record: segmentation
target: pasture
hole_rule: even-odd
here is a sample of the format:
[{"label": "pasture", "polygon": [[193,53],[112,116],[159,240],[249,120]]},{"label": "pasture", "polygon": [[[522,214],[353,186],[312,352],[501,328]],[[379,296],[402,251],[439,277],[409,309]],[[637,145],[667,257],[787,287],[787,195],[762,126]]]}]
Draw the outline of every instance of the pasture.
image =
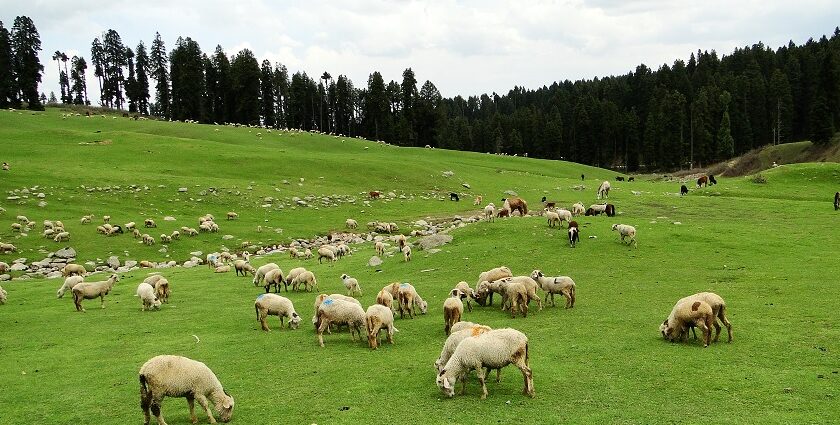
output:
[{"label": "pasture", "polygon": [[[322,293],[345,293],[339,276],[344,272],[360,280],[364,307],[391,281],[411,282],[429,304],[428,315],[396,320],[396,343],[371,351],[365,341],[352,343],[346,331],[325,335],[325,347],[320,349],[310,321],[315,293],[287,292],[304,321],[298,330],[278,329],[277,317],[268,317],[272,332],[261,331],[252,304],[263,289],[232,273],[214,274],[207,267],[159,269],[172,283],[172,298],[160,311],[142,312],[134,290],[152,269],[125,272],[100,310],[97,300],[84,301],[88,313],[76,313],[70,298],[55,299],[61,279],[27,279],[0,283],[8,292],[8,302],[0,307],[0,423],[140,423],[138,371],[146,360],[158,354],[179,354],[207,363],[236,401],[232,423],[407,423],[426,424],[498,422],[553,423],[828,423],[840,412],[840,331],[836,318],[838,214],[830,203],[840,184],[840,164],[820,163],[783,166],[764,172],[766,184],[753,183],[751,178],[718,178],[719,184],[678,196],[680,182],[639,175],[634,182],[615,182],[616,172],[562,162],[427,149],[399,148],[356,139],[219,126],[63,115],[54,108],[45,113],[0,111],[0,159],[12,167],[1,175],[0,241],[14,243],[19,252],[0,255],[0,261],[39,260],[64,245],[76,248],[79,264],[118,255],[121,260],[186,261],[192,251],[212,252],[225,246],[234,251],[244,242],[265,246],[344,230],[345,218],[356,218],[363,233],[366,221],[395,221],[406,235],[420,219],[439,222],[478,214],[483,205],[515,191],[535,212],[543,195],[567,208],[576,201],[592,205],[599,182],[610,179],[617,217],[577,217],[582,236],[577,249],[568,248],[565,229],[552,229],[538,216],[481,221],[449,231],[454,240],[433,254],[415,247],[411,263],[387,254],[378,268],[366,266],[374,251],[372,242],[351,245],[354,253],[331,264],[272,254],[250,260],[255,266],[274,261],[285,271],[301,265],[315,273]],[[522,396],[522,375],[513,367],[504,368],[500,384],[488,378],[489,397],[481,402],[477,379],[471,375],[466,395],[446,399],[436,386],[434,364],[444,340],[442,304],[450,289],[462,279],[474,287],[479,273],[504,264],[519,276],[541,268],[548,276],[569,275],[578,283],[575,308],[531,306],[528,317],[512,319],[498,307],[475,307],[463,319],[499,328],[512,326],[528,335],[536,398]],[[657,330],[678,298],[701,291],[717,292],[726,300],[735,338],[731,345],[722,340],[704,349],[699,341],[668,343]],[[107,213],[115,224],[154,218],[159,227],[152,236],[189,225],[206,212],[216,216],[221,232],[173,241],[169,247],[141,245],[128,234],[106,238],[94,228]],[[60,244],[39,236],[43,219],[64,220],[72,240]],[[166,398],[162,411],[169,424],[190,423],[185,399]],[[611,223],[633,224],[638,230],[638,249],[619,243]],[[25,215],[39,226],[25,237],[9,228],[17,215]],[[386,197],[366,203],[369,190],[382,190]],[[94,214],[93,225],[80,225],[80,216]],[[46,194],[43,199],[20,193],[25,188]],[[239,220],[224,221],[226,211],[237,211]],[[449,202],[449,191],[461,193],[461,202]],[[472,206],[476,194],[485,197],[481,206]],[[85,280],[105,280],[100,273]]]}]

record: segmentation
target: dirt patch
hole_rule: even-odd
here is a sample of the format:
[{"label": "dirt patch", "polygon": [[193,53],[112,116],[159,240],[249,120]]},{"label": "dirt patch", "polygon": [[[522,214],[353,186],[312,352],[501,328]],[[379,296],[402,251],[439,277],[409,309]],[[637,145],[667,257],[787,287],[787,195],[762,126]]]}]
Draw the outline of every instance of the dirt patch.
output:
[{"label": "dirt patch", "polygon": [[100,141],[98,140],[90,142],[80,142],[79,145],[95,146],[96,145],[102,146],[106,145],[110,145],[113,143],[111,139],[108,139]]}]

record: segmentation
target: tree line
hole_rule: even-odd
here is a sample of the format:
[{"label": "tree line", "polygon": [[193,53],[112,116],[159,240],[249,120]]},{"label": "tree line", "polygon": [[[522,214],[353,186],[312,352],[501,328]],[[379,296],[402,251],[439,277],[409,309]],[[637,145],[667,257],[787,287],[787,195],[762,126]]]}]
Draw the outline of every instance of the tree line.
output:
[{"label": "tree line", "polygon": [[[191,120],[206,123],[233,123],[319,131],[384,141],[403,146],[426,146],[566,160],[629,171],[685,168],[726,159],[760,146],[808,139],[827,144],[840,126],[840,27],[832,35],[772,49],[760,42],[719,57],[715,51],[698,51],[654,70],[643,64],[624,75],[573,81],[565,80],[532,90],[516,87],[505,94],[444,98],[430,80],[419,84],[411,67],[403,72],[401,81],[385,81],[379,72],[371,73],[365,86],[357,87],[345,74],[334,78],[328,71],[314,78],[302,70],[290,75],[284,64],[258,60],[248,48],[229,56],[218,44],[213,52],[204,52],[194,39],[179,37],[169,52],[157,32],[148,51],[141,40],[134,49],[124,44],[116,30],[108,30],[91,42],[90,64],[98,81],[99,105],[174,120]],[[17,17],[10,33],[0,24],[0,107],[27,105],[34,109],[42,108],[47,97],[36,92],[43,68],[39,61],[40,39],[31,18]],[[56,51],[52,58],[59,64],[60,103],[90,105],[85,77],[88,61]]]}]

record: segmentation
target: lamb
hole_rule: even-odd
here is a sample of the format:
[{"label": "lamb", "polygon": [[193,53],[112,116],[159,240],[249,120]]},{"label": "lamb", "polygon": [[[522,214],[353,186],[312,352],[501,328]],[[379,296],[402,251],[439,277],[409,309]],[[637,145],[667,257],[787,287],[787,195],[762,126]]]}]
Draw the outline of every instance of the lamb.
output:
[{"label": "lamb", "polygon": [[327,258],[331,262],[336,262],[336,256],[335,251],[332,250],[330,246],[324,245],[319,248],[318,251],[319,259],[318,257],[319,264],[321,263],[323,258]]},{"label": "lamb", "polygon": [[306,259],[311,259],[313,256],[312,250],[308,248],[304,250],[303,257]]},{"label": "lamb", "polygon": [[216,422],[208,405],[208,400],[212,402],[220,416],[221,421],[227,423],[231,419],[235,403],[234,398],[227,393],[214,373],[203,363],[185,357],[169,355],[161,355],[152,358],[142,365],[139,371],[140,393],[140,405],[144,415],[144,425],[150,425],[150,412],[155,415],[159,425],[166,424],[161,412],[161,404],[164,397],[187,397],[192,423],[198,423],[194,411],[194,400],[198,402],[205,411],[211,424]]},{"label": "lamb", "polygon": [[497,293],[503,296],[502,305],[502,310],[506,310],[508,302],[510,305],[511,317],[514,318],[518,308],[522,312],[523,317],[527,317],[528,305],[529,298],[528,294],[528,290],[523,283],[510,281],[511,277],[503,279],[491,282],[483,281],[478,286],[477,293],[477,297],[486,298],[488,294]]},{"label": "lamb", "polygon": [[284,318],[288,318],[288,329],[297,329],[301,321],[301,317],[296,312],[292,302],[288,298],[273,294],[265,293],[267,294],[261,294],[257,297],[254,305],[257,319],[260,323],[263,331],[271,331],[266,321],[268,315],[277,315],[281,323],[281,331],[284,325]]},{"label": "lamb", "polygon": [[569,276],[547,277],[539,270],[534,270],[530,277],[537,282],[540,287],[546,294],[546,302],[550,295],[552,306],[556,306],[554,295],[558,293],[563,295],[566,299],[566,303],[565,308],[574,308],[576,284]]},{"label": "lamb", "polygon": [[350,229],[355,229],[358,227],[358,223],[356,220],[348,218],[345,222],[345,226]]},{"label": "lamb", "polygon": [[376,299],[376,303],[383,306],[387,307],[393,311],[393,302],[394,298],[391,294],[391,292],[385,289],[381,289],[377,295]]},{"label": "lamb", "polygon": [[132,234],[135,239],[140,238],[142,237],[141,232],[137,229],[136,228],[132,230]]},{"label": "lamb", "polygon": [[411,261],[411,255],[412,251],[410,245],[407,245],[402,248],[402,250],[404,257],[404,261],[407,262]]},{"label": "lamb", "polygon": [[427,302],[422,299],[412,285],[408,283],[400,283],[398,287],[398,294],[400,317],[403,318],[406,311],[412,319],[416,316],[415,308],[419,307],[421,314],[426,314],[428,306]]},{"label": "lamb", "polygon": [[124,226],[126,230],[134,230],[136,226],[136,223],[132,221],[125,224]]},{"label": "lamb", "polygon": [[280,267],[275,263],[268,263],[259,267],[256,272],[254,276],[253,282],[254,286],[259,286],[263,280],[266,274],[269,271],[273,269],[279,269]]},{"label": "lamb", "polygon": [[[293,279],[299,275],[300,274],[306,271],[306,269],[302,267],[297,267],[292,269],[291,269],[286,276],[286,284],[291,284]],[[296,289],[293,286],[293,290]]]},{"label": "lamb", "polygon": [[85,279],[81,276],[70,276],[65,279],[63,284],[57,291],[57,298],[62,298],[66,291],[70,290],[72,293],[72,288],[83,281]]},{"label": "lamb", "polygon": [[572,221],[569,223],[568,234],[569,242],[571,247],[574,248],[579,241],[579,230],[578,225],[576,221]]},{"label": "lamb", "polygon": [[495,206],[493,203],[489,203],[486,207],[485,205],[484,212],[485,220],[493,222],[496,211],[495,210]]},{"label": "lamb", "polygon": [[[271,286],[275,286],[275,293],[279,292],[279,288],[280,284],[285,284],[285,281],[282,269],[276,268],[277,269],[272,269],[267,272],[264,277],[264,288],[266,293],[268,293]],[[284,286],[288,293],[288,287],[285,285]]]},{"label": "lamb", "polygon": [[77,311],[86,312],[81,303],[85,299],[93,299],[99,297],[101,300],[101,308],[105,309],[104,296],[108,294],[115,284],[119,279],[118,275],[112,274],[108,280],[93,282],[83,282],[79,283],[72,288],[75,306]]},{"label": "lamb", "polygon": [[92,216],[88,215],[84,215],[80,220],[80,224],[84,225],[85,224],[90,224],[92,220]]},{"label": "lamb", "polygon": [[239,276],[240,272],[243,277],[247,276],[248,271],[255,276],[256,270],[251,264],[244,260],[239,259],[234,262],[234,267],[236,275]]},{"label": "lamb", "polygon": [[[717,294],[709,292],[702,292],[680,299],[675,306],[687,301],[696,301],[698,300],[706,302],[712,309],[713,316],[718,319],[727,327],[728,333],[728,342],[732,342],[732,327],[730,322],[726,316],[726,305],[724,300]],[[717,342],[721,331],[721,328],[716,319],[715,321],[714,319],[715,335],[713,342]],[[663,326],[667,326],[667,319],[663,324]],[[659,330],[663,331],[666,329],[661,329]]]},{"label": "lamb", "polygon": [[109,215],[105,215],[101,218],[103,218],[103,223],[107,223],[106,224],[110,222],[111,216]]},{"label": "lamb", "polygon": [[548,224],[549,228],[557,226],[560,224],[560,217],[558,213],[554,211],[548,210],[547,208],[543,211],[545,211],[545,215],[547,219]]},{"label": "lamb", "polygon": [[405,235],[400,234],[395,237],[395,241],[400,249],[402,250],[402,248],[406,246],[407,242]]},{"label": "lamb", "polygon": [[529,354],[528,339],[523,333],[513,329],[507,328],[487,331],[475,337],[466,338],[458,344],[449,360],[437,376],[436,383],[446,396],[453,397],[455,381],[460,377],[464,377],[469,370],[475,369],[482,387],[482,399],[485,399],[488,393],[485,382],[485,368],[500,369],[510,364],[516,365],[522,373],[524,378],[524,386],[523,393],[531,397],[535,395],[532,372],[529,366]]},{"label": "lamb", "polygon": [[[459,344],[465,339],[477,336],[492,330],[490,327],[469,322],[459,322],[452,326],[451,332],[444,344],[438,359],[435,362],[435,368],[437,373],[441,372]],[[462,379],[462,389],[461,393],[464,394],[466,379],[466,375],[457,379]],[[501,369],[497,369],[497,382],[499,382]],[[490,373],[488,368],[487,373]]]},{"label": "lamb", "polygon": [[222,265],[224,266],[219,266],[214,269],[214,273],[226,273],[230,271],[231,267],[228,265]]},{"label": "lamb", "polygon": [[318,285],[315,276],[311,271],[305,270],[296,276],[291,282],[294,291],[302,284],[307,292],[311,292],[313,290],[318,290]]},{"label": "lamb", "polygon": [[575,216],[579,216],[584,214],[585,212],[585,208],[583,204],[579,202],[576,203],[572,205],[572,214]]},{"label": "lamb", "polygon": [[709,304],[701,300],[693,300],[689,299],[678,303],[673,309],[668,318],[664,321],[660,327],[660,331],[665,338],[672,342],[677,339],[683,340],[687,333],[688,327],[698,327],[702,329],[704,341],[704,347],[708,347],[710,340],[711,328],[715,321],[712,308]]},{"label": "lamb", "polygon": [[444,301],[443,309],[444,315],[444,320],[445,324],[444,328],[446,335],[450,334],[451,326],[460,321],[463,314],[464,307],[460,297],[462,293],[456,289],[451,290],[451,296]]},{"label": "lamb", "polygon": [[155,221],[153,220],[154,219],[148,218],[144,220],[144,227],[149,228],[155,228],[157,227]]},{"label": "lamb", "polygon": [[356,341],[356,334],[360,337],[362,329],[366,327],[366,312],[359,304],[339,299],[328,298],[323,300],[318,307],[316,317],[317,330],[319,345],[324,348],[323,336],[323,332],[328,329],[331,324],[347,324],[350,329],[352,340]]},{"label": "lamb", "polygon": [[236,212],[230,211],[231,212],[227,212],[226,217],[227,215],[227,220],[234,220],[238,218],[238,214]]},{"label": "lamb", "polygon": [[377,349],[380,344],[380,340],[379,336],[381,330],[387,330],[387,339],[390,344],[394,344],[393,337],[395,332],[398,332],[394,325],[394,318],[393,313],[390,308],[377,304],[375,304],[368,307],[365,316],[365,320],[368,338],[368,342],[371,349]]},{"label": "lamb", "polygon": [[499,218],[504,217],[510,217],[511,212],[510,211],[509,209],[503,207],[503,208],[498,211],[496,216]]},{"label": "lamb", "polygon": [[562,226],[562,222],[564,221],[568,223],[572,221],[572,214],[570,211],[561,208],[556,211],[557,216],[558,214],[559,220],[559,224],[561,228]]},{"label": "lamb", "polygon": [[618,231],[620,235],[621,242],[624,243],[626,238],[628,238],[628,244],[633,244],[637,249],[637,242],[635,238],[636,234],[636,230],[633,226],[621,224],[612,224],[612,231]]},{"label": "lamb", "polygon": [[475,297],[474,291],[465,281],[461,281],[457,283],[454,289],[460,291],[461,294],[460,297],[462,301],[465,300],[468,308],[468,311],[472,311],[470,299]]},{"label": "lamb", "polygon": [[546,196],[543,196],[541,200],[546,211],[551,210],[553,210],[556,206],[557,202],[555,201],[548,201]]},{"label": "lamb", "polygon": [[361,297],[362,293],[358,280],[355,278],[353,278],[346,274],[343,274],[339,277],[342,279],[343,283],[346,288],[348,292],[348,296],[354,296],[354,294]]},{"label": "lamb", "polygon": [[6,303],[7,301],[7,291],[0,287],[0,305],[2,305]]},{"label": "lamb", "polygon": [[474,198],[474,205],[476,205],[476,206],[481,204],[483,200],[483,196],[479,195]]},{"label": "lamb", "polygon": [[157,297],[153,286],[145,282],[141,282],[138,286],[136,292],[136,296],[140,298],[142,305],[142,311],[145,311],[147,309],[151,310],[152,308],[156,309],[160,309],[161,301]]},{"label": "lamb", "polygon": [[[509,268],[505,266],[501,266],[481,273],[479,276],[478,281],[476,285],[480,284],[482,281],[486,281],[490,282],[504,278],[513,276]],[[475,298],[479,305],[485,305],[485,299],[480,297],[476,294]],[[492,305],[492,294],[491,292],[489,301],[489,305]]]},{"label": "lamb", "polygon": [[375,244],[376,255],[380,256],[384,255],[385,247],[384,243],[380,241],[378,241]]},{"label": "lamb", "polygon": [[62,270],[62,275],[65,277],[76,275],[81,276],[86,276],[86,270],[83,265],[75,264],[70,263],[66,265]]},{"label": "lamb", "polygon": [[611,187],[609,181],[603,181],[599,187],[597,193],[597,199],[608,198],[608,195]]},{"label": "lamb", "polygon": [[65,242],[70,240],[70,233],[65,231],[66,232],[61,232],[55,235],[53,239],[56,242]]}]

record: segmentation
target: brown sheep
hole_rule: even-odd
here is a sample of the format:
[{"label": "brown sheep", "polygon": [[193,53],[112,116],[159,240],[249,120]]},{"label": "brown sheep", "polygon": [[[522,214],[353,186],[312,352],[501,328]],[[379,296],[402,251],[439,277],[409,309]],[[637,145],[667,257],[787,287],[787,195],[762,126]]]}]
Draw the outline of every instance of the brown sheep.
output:
[{"label": "brown sheep", "polygon": [[[518,211],[521,217],[529,213],[528,212],[527,202],[520,198],[511,198],[506,200],[510,208],[510,214],[512,215],[514,211]],[[505,198],[501,200],[505,203]]]},{"label": "brown sheep", "polygon": [[464,307],[460,297],[462,293],[457,289],[453,289],[450,294],[450,297],[445,300],[443,306],[445,327],[444,328],[446,335],[450,335],[450,329],[455,323],[460,322]]},{"label": "brown sheep", "polygon": [[708,176],[701,176],[701,177],[697,179],[697,187],[708,186]]}]

